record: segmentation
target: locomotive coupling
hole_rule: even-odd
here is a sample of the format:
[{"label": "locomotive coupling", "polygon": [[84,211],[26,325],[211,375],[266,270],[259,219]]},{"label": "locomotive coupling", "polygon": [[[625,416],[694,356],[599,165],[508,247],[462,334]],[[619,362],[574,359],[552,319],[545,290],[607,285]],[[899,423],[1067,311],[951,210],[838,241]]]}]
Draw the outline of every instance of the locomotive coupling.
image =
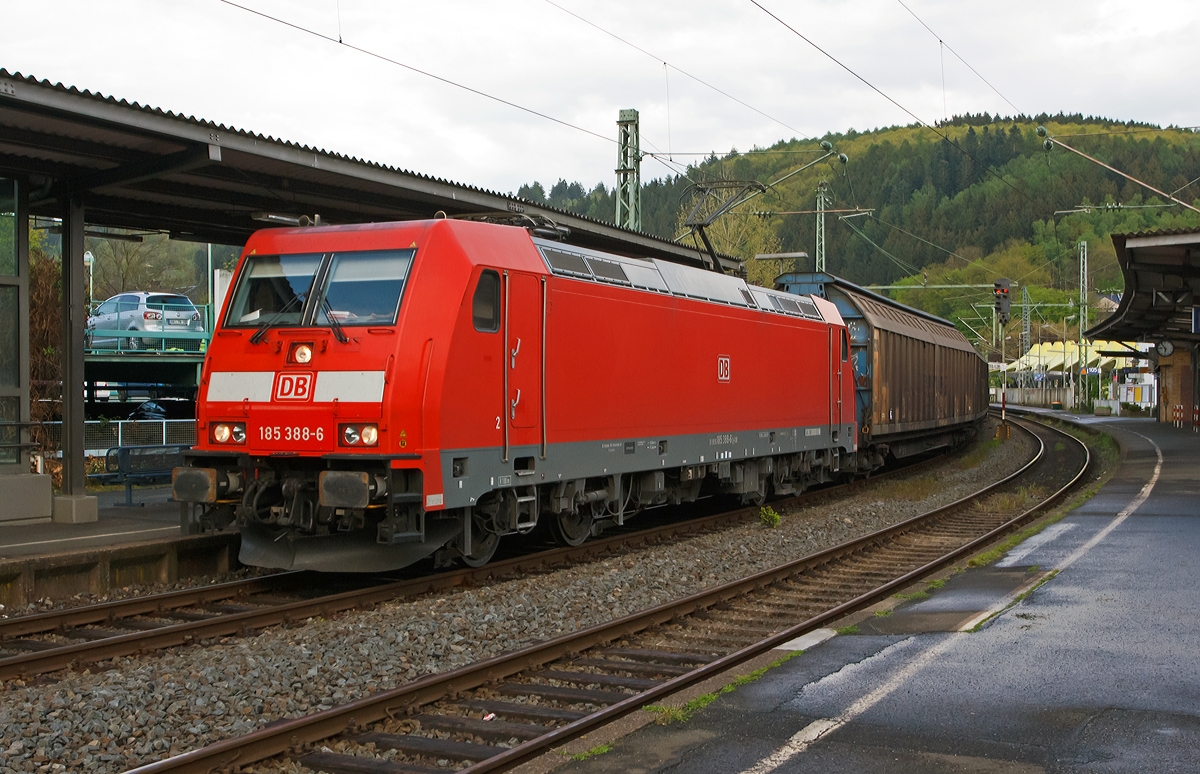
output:
[{"label": "locomotive coupling", "polygon": [[239,470],[218,470],[210,468],[176,467],[172,473],[172,494],[175,501],[199,503],[215,503],[218,498],[241,491],[243,481]]},{"label": "locomotive coupling", "polygon": [[364,471],[347,471],[327,470],[321,472],[318,479],[319,503],[323,506],[338,508],[365,508],[374,498],[387,495],[387,479],[382,476],[374,476]]}]

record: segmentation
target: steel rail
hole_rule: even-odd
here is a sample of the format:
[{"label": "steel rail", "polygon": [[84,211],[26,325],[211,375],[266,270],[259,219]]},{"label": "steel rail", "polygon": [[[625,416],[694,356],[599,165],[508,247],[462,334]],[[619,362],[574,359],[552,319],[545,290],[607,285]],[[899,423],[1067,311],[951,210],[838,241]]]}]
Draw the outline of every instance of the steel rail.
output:
[{"label": "steel rail", "polygon": [[116,619],[163,612],[176,609],[224,601],[238,597],[276,590],[301,572],[297,571],[269,575],[101,603],[97,604],[21,616],[0,620],[0,647],[3,647],[3,640],[26,635],[50,632],[64,628],[99,623],[107,623]]},{"label": "steel rail", "polygon": [[[467,568],[246,611],[148,629],[0,658],[0,680],[32,676],[151,650],[182,646],[201,640],[234,635],[317,616],[326,616],[397,599],[473,584],[497,576],[526,572],[555,564],[570,563],[656,541],[718,528],[758,515],[757,505],[586,542],[579,546],[555,548],[484,565],[479,568]],[[53,632],[72,626],[102,623],[228,599],[241,595],[278,589],[279,582],[300,573],[284,573],[260,578],[14,618],[0,623],[0,638]],[[801,493],[772,503],[784,507],[837,496],[900,473],[922,469],[942,459],[938,457],[866,479]]]},{"label": "steel rail", "polygon": [[[459,770],[477,774],[513,767],[540,755],[548,749],[584,734],[653,702],[731,668],[864,607],[975,551],[1024,523],[1064,497],[1087,473],[1091,466],[1091,455],[1086,445],[1069,434],[1048,425],[1042,425],[1078,443],[1084,451],[1084,463],[1070,481],[1040,503],[964,545],[899,577],[803,622],[661,684],[552,731],[543,736],[520,744],[497,755]],[[1033,460],[1014,474],[976,494],[853,542],[861,544],[868,538],[890,538],[911,530],[891,532],[935,517],[969,501],[975,499],[1024,473],[1041,459],[1045,450],[1039,439],[1040,448]]]},{"label": "steel rail", "polygon": [[[243,766],[288,752],[299,754],[303,746],[403,714],[407,711],[585,650],[669,622],[913,531],[924,523],[977,500],[1030,471],[1045,454],[1045,445],[1038,439],[1038,451],[1030,461],[1014,473],[956,501],[900,523],[748,577],[614,620],[439,674],[429,675],[407,684],[303,717],[281,721],[240,737],[222,740],[190,752],[135,768],[128,774],[203,773]],[[463,770],[479,773],[521,763],[552,747],[726,669],[870,603],[980,547],[1058,501],[1086,472],[1092,460],[1084,445],[1084,465],[1070,481],[1038,505],[960,547],[862,595],[763,640],[629,698]]]}]

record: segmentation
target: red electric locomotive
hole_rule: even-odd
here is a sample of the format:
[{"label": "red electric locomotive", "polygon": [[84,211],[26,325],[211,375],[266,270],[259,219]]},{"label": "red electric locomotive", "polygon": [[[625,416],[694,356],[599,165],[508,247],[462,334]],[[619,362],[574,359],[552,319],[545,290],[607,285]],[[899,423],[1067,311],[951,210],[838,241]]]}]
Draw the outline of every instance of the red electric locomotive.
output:
[{"label": "red electric locomotive", "polygon": [[342,571],[377,571],[400,567],[432,554],[477,565],[489,560],[501,536],[527,532],[546,520],[562,543],[573,544],[650,506],[694,500],[703,493],[731,493],[753,503],[861,468],[848,330],[833,302],[751,286],[737,278],[667,262],[606,254],[533,237],[518,227],[444,219],[389,224],[268,230],[253,235],[245,249],[204,365],[197,407],[197,444],[173,479],[174,494],[204,522],[220,527],[236,520],[242,528],[242,561],[251,565]]}]

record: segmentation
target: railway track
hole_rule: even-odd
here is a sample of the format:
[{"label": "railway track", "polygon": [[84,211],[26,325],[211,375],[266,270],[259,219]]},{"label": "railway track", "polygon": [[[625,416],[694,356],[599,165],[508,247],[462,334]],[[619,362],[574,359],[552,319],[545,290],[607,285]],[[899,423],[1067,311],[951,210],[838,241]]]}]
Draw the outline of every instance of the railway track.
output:
[{"label": "railway track", "polygon": [[[301,572],[284,573],[0,620],[0,679],[27,678],[126,656],[232,636],[243,636],[270,627],[377,605],[384,602],[585,561],[614,552],[714,529],[757,517],[758,507],[740,508],[708,516],[622,532],[574,547],[545,550],[491,563],[480,568],[466,568],[403,580],[380,580],[339,576],[337,584],[346,589],[331,593],[314,593],[313,574]],[[781,507],[812,503],[841,496],[902,472],[915,473],[939,462],[938,457],[860,481],[811,491],[772,504]]]},{"label": "railway track", "polygon": [[[968,497],[896,525],[779,567],[626,617],[372,695],[339,707],[288,720],[133,770],[137,774],[231,770],[276,757],[288,757],[313,770],[335,774],[408,774],[452,768],[475,773],[511,768],[551,748],[736,665],[873,602],[978,549],[1047,510],[1083,478],[1091,460],[1085,445],[1059,430],[1019,420],[1040,442],[1037,456],[1018,472]],[[1026,509],[1031,492],[1039,502]]]}]

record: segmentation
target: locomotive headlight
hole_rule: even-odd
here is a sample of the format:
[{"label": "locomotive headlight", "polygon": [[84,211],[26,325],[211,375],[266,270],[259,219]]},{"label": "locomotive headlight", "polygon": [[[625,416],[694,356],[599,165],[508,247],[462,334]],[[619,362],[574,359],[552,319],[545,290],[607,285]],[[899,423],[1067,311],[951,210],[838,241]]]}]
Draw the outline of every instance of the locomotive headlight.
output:
[{"label": "locomotive headlight", "polygon": [[313,354],[311,345],[307,344],[299,344],[292,347],[291,354],[291,361],[300,364],[306,364],[310,362]]},{"label": "locomotive headlight", "polygon": [[340,426],[340,442],[342,446],[377,446],[379,438],[378,425],[372,424],[349,424]]},{"label": "locomotive headlight", "polygon": [[211,431],[213,441],[220,444],[244,444],[246,440],[245,423],[220,423],[213,426]]}]

